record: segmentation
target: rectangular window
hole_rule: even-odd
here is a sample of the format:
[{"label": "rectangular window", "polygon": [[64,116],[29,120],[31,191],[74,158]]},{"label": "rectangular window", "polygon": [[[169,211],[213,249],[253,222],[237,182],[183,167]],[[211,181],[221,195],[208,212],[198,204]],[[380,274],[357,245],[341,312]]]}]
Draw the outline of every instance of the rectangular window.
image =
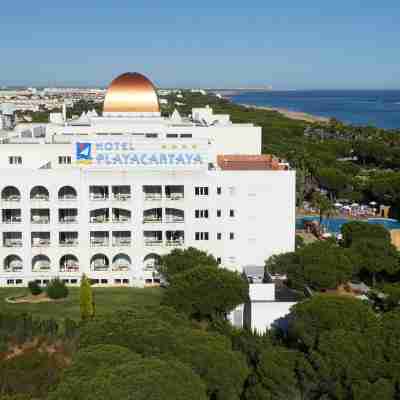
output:
[{"label": "rectangular window", "polygon": [[8,279],[7,281],[7,285],[14,285],[15,283],[14,279]]},{"label": "rectangular window", "polygon": [[230,209],[229,215],[231,216],[229,217],[234,217],[235,215],[235,213],[233,209]]},{"label": "rectangular window", "polygon": [[219,208],[217,211],[217,217],[221,217],[221,211]]},{"label": "rectangular window", "polygon": [[220,195],[221,195],[222,191],[222,188],[221,187],[217,187],[217,194]]},{"label": "rectangular window", "polygon": [[222,257],[217,257],[217,264],[220,265],[222,261],[221,258]]},{"label": "rectangular window", "polygon": [[217,240],[221,240],[222,238],[222,233],[217,233]]},{"label": "rectangular window", "polygon": [[16,284],[22,284],[23,282],[23,280],[21,279],[16,279],[15,283],[16,281]]},{"label": "rectangular window", "polygon": [[149,133],[145,134],[145,137],[148,138],[157,138],[158,136],[158,134],[154,133]]},{"label": "rectangular window", "polygon": [[208,218],[208,211],[207,209],[205,210],[195,210],[195,218]]},{"label": "rectangular window", "polygon": [[192,134],[181,134],[180,137],[183,138],[192,138]]},{"label": "rectangular window", "polygon": [[58,159],[58,163],[61,165],[70,165],[71,163],[71,156],[59,156]]},{"label": "rectangular window", "polygon": [[234,240],[235,235],[234,234],[233,232],[230,232],[229,236],[230,240]]},{"label": "rectangular window", "polygon": [[209,240],[209,233],[207,232],[195,232],[195,240]]},{"label": "rectangular window", "polygon": [[178,138],[178,134],[167,134],[166,137],[169,138]]},{"label": "rectangular window", "polygon": [[195,187],[195,195],[198,196],[208,196],[208,187]]},{"label": "rectangular window", "polygon": [[9,156],[9,164],[12,165],[21,165],[22,163],[22,157],[20,156]]}]

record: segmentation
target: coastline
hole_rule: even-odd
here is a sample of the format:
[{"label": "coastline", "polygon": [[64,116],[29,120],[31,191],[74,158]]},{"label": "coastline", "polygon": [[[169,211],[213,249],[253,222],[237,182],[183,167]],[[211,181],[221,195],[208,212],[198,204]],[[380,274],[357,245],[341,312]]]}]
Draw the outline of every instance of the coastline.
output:
[{"label": "coastline", "polygon": [[271,107],[263,106],[259,106],[247,104],[242,104],[238,103],[238,104],[247,108],[252,108],[260,110],[271,111],[277,112],[290,119],[296,120],[300,120],[311,123],[329,123],[330,118],[313,115],[303,112],[292,111],[287,109]]}]

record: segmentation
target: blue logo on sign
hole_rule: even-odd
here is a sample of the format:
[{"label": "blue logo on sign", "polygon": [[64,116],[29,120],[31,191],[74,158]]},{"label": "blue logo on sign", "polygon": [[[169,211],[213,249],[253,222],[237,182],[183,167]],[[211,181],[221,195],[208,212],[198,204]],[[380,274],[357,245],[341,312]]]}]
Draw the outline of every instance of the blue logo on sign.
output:
[{"label": "blue logo on sign", "polygon": [[92,160],[92,154],[91,143],[77,143],[76,146],[76,159],[79,160]]}]

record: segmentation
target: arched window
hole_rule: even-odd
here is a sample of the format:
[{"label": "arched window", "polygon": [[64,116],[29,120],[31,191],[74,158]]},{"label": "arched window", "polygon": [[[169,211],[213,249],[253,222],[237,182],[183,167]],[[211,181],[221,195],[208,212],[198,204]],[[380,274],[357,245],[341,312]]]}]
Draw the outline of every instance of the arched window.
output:
[{"label": "arched window", "polygon": [[30,192],[30,199],[32,200],[36,200],[49,201],[49,191],[43,186],[36,186],[32,188]]},{"label": "arched window", "polygon": [[64,201],[73,201],[77,199],[77,192],[73,187],[69,186],[63,186],[58,192],[58,199]]},{"label": "arched window", "polygon": [[65,255],[60,258],[59,267],[60,272],[79,272],[79,262],[78,258],[74,255],[70,254],[66,254],[68,255]]},{"label": "arched window", "polygon": [[129,256],[123,253],[120,253],[115,256],[114,257],[112,261],[112,270],[115,271],[128,271],[131,267],[131,260]]},{"label": "arched window", "polygon": [[23,268],[23,266],[22,259],[17,255],[9,255],[4,259],[3,268],[5,272],[21,272]]},{"label": "arched window", "polygon": [[15,201],[19,202],[21,199],[20,191],[15,187],[13,186],[7,186],[2,190],[1,197],[3,201]]},{"label": "arched window", "polygon": [[150,253],[144,257],[143,262],[143,266],[145,270],[150,270],[152,271],[157,268],[160,264],[161,260],[161,256],[155,253]]},{"label": "arched window", "polygon": [[107,256],[103,254],[99,253],[94,255],[91,259],[90,266],[92,271],[100,272],[103,271],[107,271],[109,268],[109,260]]},{"label": "arched window", "polygon": [[45,255],[41,254],[37,255],[32,258],[32,272],[46,272],[50,271],[51,267],[51,263],[49,257]]}]

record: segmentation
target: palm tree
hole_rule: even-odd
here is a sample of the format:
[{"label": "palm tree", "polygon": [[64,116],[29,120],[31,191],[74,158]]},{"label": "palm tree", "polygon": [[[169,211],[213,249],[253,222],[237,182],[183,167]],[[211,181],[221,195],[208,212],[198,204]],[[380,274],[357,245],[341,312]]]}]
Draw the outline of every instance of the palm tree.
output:
[{"label": "palm tree", "polygon": [[329,199],[328,197],[324,195],[319,192],[315,192],[312,197],[312,204],[313,208],[317,209],[319,213],[319,221],[320,225],[321,225],[323,217],[325,216],[329,218],[329,217],[333,215],[335,210],[334,205]]}]

